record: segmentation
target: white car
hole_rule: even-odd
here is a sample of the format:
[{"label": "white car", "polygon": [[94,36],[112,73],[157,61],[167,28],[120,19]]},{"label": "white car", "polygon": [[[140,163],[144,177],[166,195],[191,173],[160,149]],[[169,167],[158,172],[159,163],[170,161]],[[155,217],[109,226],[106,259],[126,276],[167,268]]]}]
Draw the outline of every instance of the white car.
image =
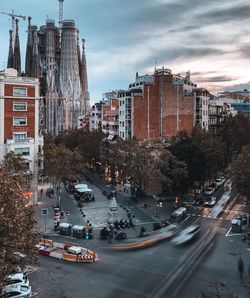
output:
[{"label": "white car", "polygon": [[187,210],[187,208],[183,207],[181,207],[179,208],[172,213],[172,217],[177,217],[184,216],[186,214]]},{"label": "white car", "polygon": [[3,297],[9,297],[22,298],[26,298],[31,297],[31,288],[30,286],[20,285],[9,285],[4,287],[2,292],[5,296]]},{"label": "white car", "polygon": [[207,198],[204,203],[204,207],[213,207],[216,203],[217,200],[215,196],[214,196]]},{"label": "white car", "polygon": [[176,245],[184,244],[185,243],[192,240],[199,232],[200,230],[200,225],[192,225],[179,232],[177,235],[171,242],[172,243]]},{"label": "white car", "polygon": [[216,179],[215,182],[218,187],[223,185],[225,182],[225,181],[224,177],[220,177]]},{"label": "white car", "polygon": [[215,190],[213,187],[209,186],[210,187],[207,187],[204,193],[206,195],[210,195],[214,194]]},{"label": "white car", "polygon": [[23,285],[28,287],[29,285],[29,281],[27,277],[28,276],[23,273],[24,272],[18,272],[20,273],[16,273],[8,276],[7,278],[8,282],[8,286],[11,285],[9,286],[16,285]]}]

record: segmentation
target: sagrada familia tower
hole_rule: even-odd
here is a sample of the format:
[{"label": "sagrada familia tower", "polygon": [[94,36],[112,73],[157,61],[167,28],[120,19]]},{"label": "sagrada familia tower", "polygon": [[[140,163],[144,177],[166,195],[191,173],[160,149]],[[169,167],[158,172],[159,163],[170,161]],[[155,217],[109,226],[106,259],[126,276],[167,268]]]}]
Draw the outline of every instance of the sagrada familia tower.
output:
[{"label": "sagrada familia tower", "polygon": [[[39,27],[31,25],[31,19],[29,16],[28,21],[28,33],[25,64],[25,71],[24,75],[28,77],[35,77],[40,79],[40,88],[41,92],[40,107],[40,127],[53,135],[57,135],[60,131],[65,130],[72,129],[77,127],[78,117],[83,116],[88,114],[90,106],[90,99],[88,89],[87,68],[85,52],[85,40],[82,38],[82,46],[80,49],[79,36],[79,32],[76,27],[74,20],[62,20],[59,27],[56,26],[54,20],[47,20],[46,25]],[[18,25],[18,20],[16,20],[15,37],[14,43],[12,31],[10,31],[8,68],[15,68],[21,75],[21,64]]]}]

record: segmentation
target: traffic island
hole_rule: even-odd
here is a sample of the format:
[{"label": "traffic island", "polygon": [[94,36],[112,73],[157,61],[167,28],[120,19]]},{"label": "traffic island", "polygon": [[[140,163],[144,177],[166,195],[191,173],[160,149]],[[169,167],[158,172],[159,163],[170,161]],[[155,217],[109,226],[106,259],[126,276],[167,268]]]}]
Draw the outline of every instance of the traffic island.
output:
[{"label": "traffic island", "polygon": [[36,245],[37,252],[42,255],[45,255],[54,258],[60,259],[71,262],[88,263],[93,263],[99,260],[99,259],[95,251],[92,251],[88,249],[69,243],[62,243],[53,241],[48,239],[45,239],[40,241],[38,245]]}]

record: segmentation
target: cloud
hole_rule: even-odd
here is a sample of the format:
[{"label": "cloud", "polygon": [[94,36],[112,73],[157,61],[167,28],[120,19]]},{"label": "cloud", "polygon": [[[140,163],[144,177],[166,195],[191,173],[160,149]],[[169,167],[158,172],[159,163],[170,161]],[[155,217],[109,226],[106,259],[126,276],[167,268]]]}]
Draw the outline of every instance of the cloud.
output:
[{"label": "cloud", "polygon": [[225,75],[219,75],[221,76],[207,77],[202,77],[195,79],[195,82],[199,83],[202,82],[206,83],[211,82],[223,82],[234,81],[238,79],[238,77],[233,77]]}]

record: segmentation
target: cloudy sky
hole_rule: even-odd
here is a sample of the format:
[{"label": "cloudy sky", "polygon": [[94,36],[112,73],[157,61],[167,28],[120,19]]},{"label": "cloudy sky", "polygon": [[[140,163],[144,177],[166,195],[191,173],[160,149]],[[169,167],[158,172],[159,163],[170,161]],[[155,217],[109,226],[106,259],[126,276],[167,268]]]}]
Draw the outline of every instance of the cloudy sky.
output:
[{"label": "cloudy sky", "polygon": [[[239,90],[250,87],[250,2],[246,0],[125,0],[64,0],[64,19],[75,19],[80,32],[80,36],[86,38],[86,50],[89,80],[89,89],[92,101],[100,101],[102,93],[117,89],[126,89],[129,83],[133,82],[137,71],[141,74],[152,73],[155,66],[170,68],[175,73],[184,73],[190,69],[192,80],[200,86],[209,88],[213,93],[223,90]],[[39,26],[45,24],[46,18],[52,18],[58,20],[58,0],[9,0],[1,2],[0,11],[8,12],[12,9],[18,14],[32,17],[32,23]],[[10,17],[0,14],[0,68],[5,67],[8,53],[8,31],[10,27]],[[20,20],[20,39],[23,55],[25,50],[27,34],[27,22]]]}]

